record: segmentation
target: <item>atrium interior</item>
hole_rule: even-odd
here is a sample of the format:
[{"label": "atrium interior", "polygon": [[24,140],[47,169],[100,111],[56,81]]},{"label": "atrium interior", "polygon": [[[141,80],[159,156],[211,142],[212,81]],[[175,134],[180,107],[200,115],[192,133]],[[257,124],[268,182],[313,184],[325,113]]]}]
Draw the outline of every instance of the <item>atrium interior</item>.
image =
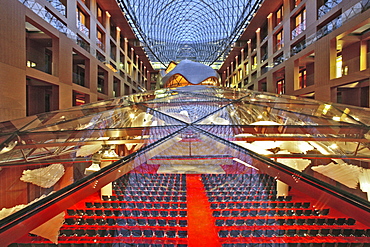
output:
[{"label": "atrium interior", "polygon": [[370,95],[369,91],[370,69],[370,0],[281,0],[277,1],[247,0],[181,0],[177,1],[87,0],[9,0],[0,9],[0,44],[6,49],[0,49],[0,176],[0,245],[14,247],[69,246],[136,247],[269,247],[370,247]]}]

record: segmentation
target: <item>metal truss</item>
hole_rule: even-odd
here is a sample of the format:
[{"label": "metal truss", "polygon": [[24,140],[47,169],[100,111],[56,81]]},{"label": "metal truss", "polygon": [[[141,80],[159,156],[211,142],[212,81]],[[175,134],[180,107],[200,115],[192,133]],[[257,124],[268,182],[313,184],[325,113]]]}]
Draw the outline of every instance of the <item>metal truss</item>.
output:
[{"label": "metal truss", "polygon": [[187,59],[209,65],[216,65],[222,62],[230,50],[233,44],[240,36],[263,0],[139,0],[117,0],[119,5],[125,13],[132,27],[138,38],[144,45],[146,51],[151,62],[158,62],[166,66],[172,61],[178,62],[182,60]]}]

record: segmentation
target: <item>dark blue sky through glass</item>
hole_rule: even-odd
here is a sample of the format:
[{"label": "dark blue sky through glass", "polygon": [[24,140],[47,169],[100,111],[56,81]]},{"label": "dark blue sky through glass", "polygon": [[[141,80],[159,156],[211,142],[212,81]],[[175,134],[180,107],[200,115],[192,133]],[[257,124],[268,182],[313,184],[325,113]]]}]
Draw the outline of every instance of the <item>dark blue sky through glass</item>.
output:
[{"label": "dark blue sky through glass", "polygon": [[166,66],[169,62],[174,61],[178,62],[182,60],[186,59],[214,66],[220,65],[229,51],[231,46],[239,37],[254,13],[258,8],[259,4],[263,0],[139,0],[118,0],[119,4],[126,13],[137,36],[143,44],[151,62],[155,65],[160,63]]}]

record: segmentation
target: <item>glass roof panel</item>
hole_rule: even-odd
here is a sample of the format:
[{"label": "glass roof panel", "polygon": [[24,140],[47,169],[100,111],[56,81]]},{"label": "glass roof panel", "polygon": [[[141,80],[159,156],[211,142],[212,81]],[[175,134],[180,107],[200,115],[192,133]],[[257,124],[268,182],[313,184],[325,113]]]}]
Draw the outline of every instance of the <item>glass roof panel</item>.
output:
[{"label": "glass roof panel", "polygon": [[[361,108],[332,105],[324,115],[323,110],[328,103],[269,94],[212,87],[199,87],[193,91],[188,88],[179,88],[133,95],[84,107],[78,107],[44,114],[42,120],[33,125],[1,136],[0,167],[0,178],[8,178],[1,181],[5,190],[0,192],[1,203],[7,197],[7,193],[16,193],[11,188],[17,188],[16,194],[23,199],[25,204],[42,195],[46,195],[53,191],[48,197],[50,203],[58,197],[66,196],[84,188],[91,193],[135,168],[148,165],[155,165],[159,173],[221,173],[226,172],[243,173],[247,169],[267,174],[288,184],[303,183],[316,186],[323,190],[328,187],[330,191],[367,207],[370,205],[364,198],[367,188],[361,174],[369,170],[370,148],[369,126],[364,122],[358,122],[352,113],[359,114]],[[53,164],[62,164],[63,172],[52,187],[36,187],[48,176],[35,174],[39,168],[46,168]],[[28,195],[30,186],[20,179],[25,174],[33,178],[32,195]],[[356,171],[347,175],[351,182],[342,179],[339,175],[341,171]],[[20,124],[38,120],[37,116],[19,120]],[[72,118],[65,121],[56,121],[63,114]],[[337,114],[346,116],[337,121],[332,118]],[[8,199],[3,204],[7,207],[13,207]],[[306,101],[309,111],[304,107]],[[22,213],[16,217],[23,217]]]},{"label": "glass roof panel", "polygon": [[124,12],[127,13],[128,20],[137,36],[143,44],[151,62],[155,63],[159,62],[166,66],[172,61],[180,61],[186,59],[211,65],[218,62],[222,62],[226,56],[232,45],[242,33],[254,14],[257,10],[262,0],[184,0],[177,1],[169,0],[162,0],[158,1],[154,0],[137,1],[131,0],[118,0],[118,2]]}]

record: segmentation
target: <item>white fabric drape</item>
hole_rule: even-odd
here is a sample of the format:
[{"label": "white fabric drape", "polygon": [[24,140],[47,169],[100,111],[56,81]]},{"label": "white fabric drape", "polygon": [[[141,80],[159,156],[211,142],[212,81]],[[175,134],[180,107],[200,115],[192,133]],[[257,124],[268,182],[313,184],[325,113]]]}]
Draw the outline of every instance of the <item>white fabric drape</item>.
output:
[{"label": "white fabric drape", "polygon": [[312,167],[312,171],[313,170],[326,176],[345,185],[350,188],[356,188],[359,181],[359,177],[362,168],[354,165],[350,165],[345,163],[341,164],[335,164],[332,162],[327,165],[323,165]]}]

